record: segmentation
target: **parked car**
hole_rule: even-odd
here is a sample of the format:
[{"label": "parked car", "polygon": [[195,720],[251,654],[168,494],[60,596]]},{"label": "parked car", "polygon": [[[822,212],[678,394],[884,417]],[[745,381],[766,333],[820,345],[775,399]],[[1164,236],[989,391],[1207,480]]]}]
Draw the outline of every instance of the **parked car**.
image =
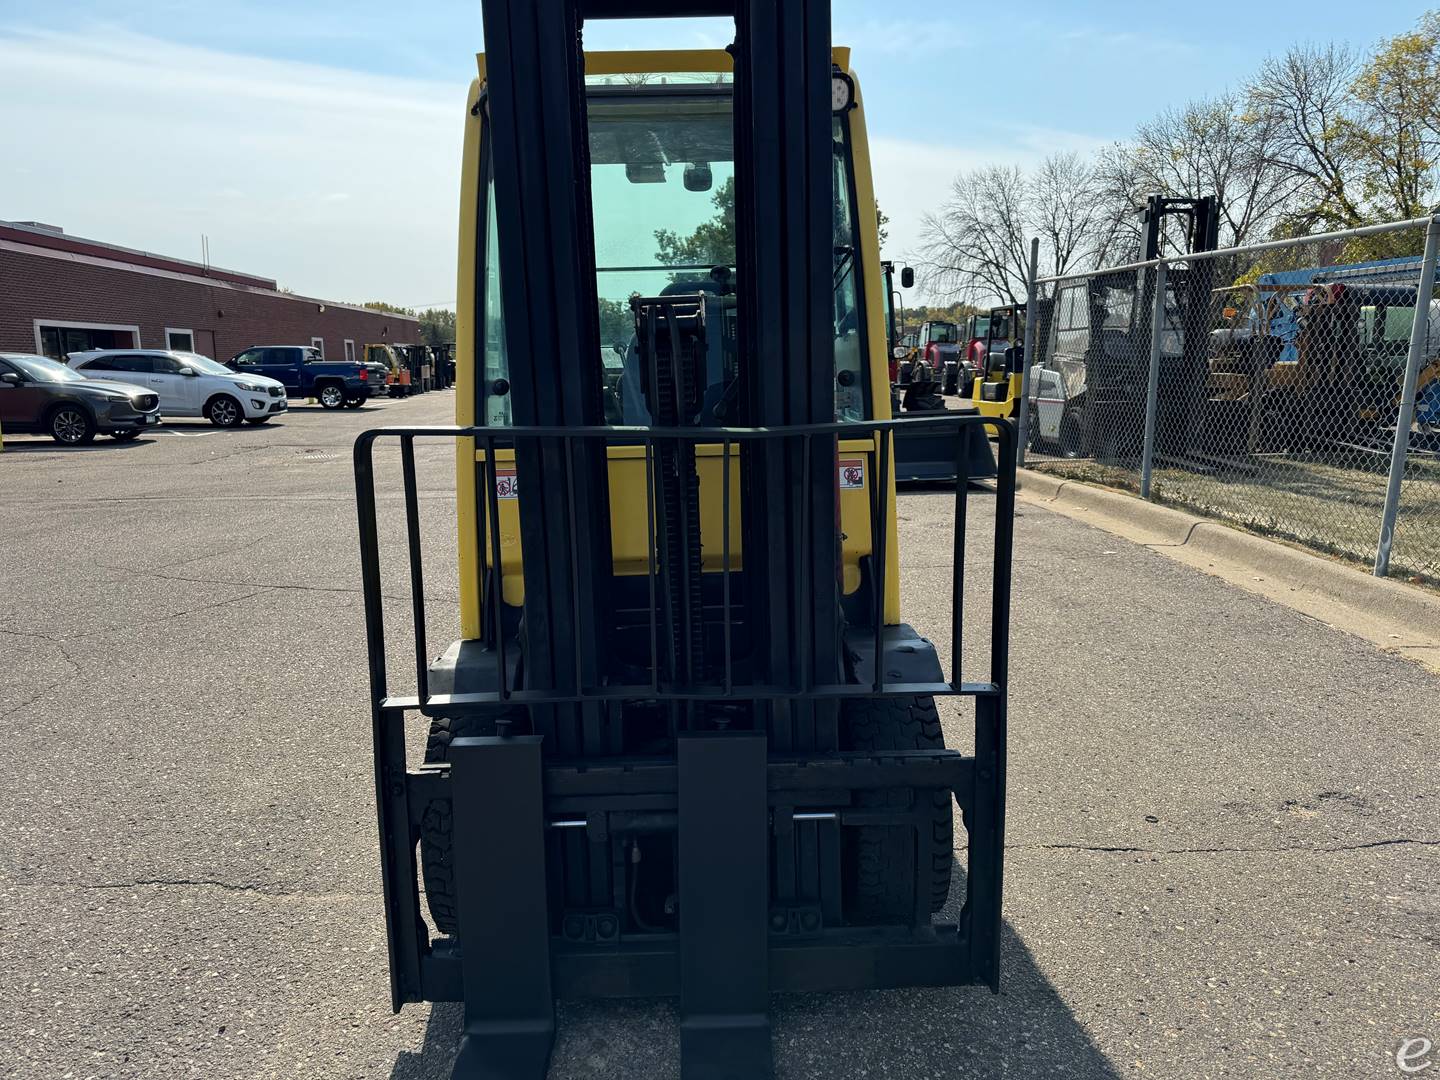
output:
[{"label": "parked car", "polygon": [[98,432],[127,442],[161,422],[159,396],[147,388],[91,380],[53,359],[37,355],[0,352],[0,431],[7,433],[32,432],[47,433],[64,445],[81,445],[91,442]]},{"label": "parked car", "polygon": [[235,427],[246,421],[260,425],[289,408],[284,385],[273,379],[257,376],[242,376],[208,357],[177,350],[97,350],[69,354],[69,366],[89,379],[143,386],[158,394],[162,412],[169,417],[203,417],[219,427]]},{"label": "parked car", "polygon": [[241,374],[265,376],[280,381],[292,397],[315,397],[325,409],[358,408],[374,393],[382,392],[379,388],[372,388],[370,372],[365,364],[352,361],[324,361],[318,349],[310,346],[253,346],[232,357],[228,365]]}]

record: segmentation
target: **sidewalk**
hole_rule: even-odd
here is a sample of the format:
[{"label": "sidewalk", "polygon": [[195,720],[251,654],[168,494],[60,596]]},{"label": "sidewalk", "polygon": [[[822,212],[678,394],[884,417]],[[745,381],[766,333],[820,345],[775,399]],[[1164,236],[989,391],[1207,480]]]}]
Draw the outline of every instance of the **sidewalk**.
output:
[{"label": "sidewalk", "polygon": [[1105,530],[1295,610],[1440,673],[1440,596],[1393,580],[1377,578],[1358,569],[1185,512],[1137,499],[1130,495],[1025,469],[1020,470],[1021,499]]}]

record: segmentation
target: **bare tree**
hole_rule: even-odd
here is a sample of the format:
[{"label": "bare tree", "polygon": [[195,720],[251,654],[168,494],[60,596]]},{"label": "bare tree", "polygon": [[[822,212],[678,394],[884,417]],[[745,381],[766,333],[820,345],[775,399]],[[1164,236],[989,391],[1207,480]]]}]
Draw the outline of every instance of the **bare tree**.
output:
[{"label": "bare tree", "polygon": [[1251,117],[1242,114],[1242,97],[1228,93],[1212,99],[1202,99],[1165,112],[1139,127],[1134,143],[1137,168],[1147,187],[1164,195],[1186,197],[1217,195],[1220,207],[1220,245],[1237,246],[1271,230],[1294,203],[1302,181],[1275,161],[1281,139],[1277,118],[1264,112]]},{"label": "bare tree", "polygon": [[958,175],[952,183],[950,198],[938,213],[927,213],[923,219],[920,264],[923,282],[933,291],[972,300],[998,296],[1012,303],[1025,290],[1028,181],[1019,167],[990,166]]},{"label": "bare tree", "polygon": [[1356,55],[1347,48],[1331,44],[1324,46],[1296,46],[1281,56],[1269,58],[1246,89],[1246,120],[1268,126],[1267,157],[1271,164],[1290,173],[1297,180],[1296,203],[1291,210],[1289,231],[1300,233],[1318,226],[1349,227],[1364,224],[1365,215],[1356,197],[1356,163],[1347,143],[1342,122],[1352,104],[1351,89],[1358,71]]},{"label": "bare tree", "polygon": [[1076,154],[1050,155],[1030,177],[1017,167],[990,166],[958,175],[952,183],[950,198],[939,212],[925,215],[919,263],[925,285],[935,291],[973,301],[996,298],[1013,304],[1024,298],[1027,275],[1029,237],[1041,237],[1041,274],[1063,273],[1088,258],[1100,216],[1093,190],[1093,168]]},{"label": "bare tree", "polygon": [[1030,224],[1041,240],[1041,258],[1050,273],[1063,273],[1088,256],[1092,256],[1098,226],[1103,218],[1103,208],[1095,198],[1095,167],[1073,152],[1052,155],[1042,162],[1031,182]]},{"label": "bare tree", "polygon": [[1091,188],[1095,206],[1096,225],[1090,246],[1089,262],[1092,268],[1132,261],[1139,257],[1142,236],[1139,210],[1153,187],[1141,168],[1133,147],[1125,143],[1114,143],[1099,152],[1092,170]]}]

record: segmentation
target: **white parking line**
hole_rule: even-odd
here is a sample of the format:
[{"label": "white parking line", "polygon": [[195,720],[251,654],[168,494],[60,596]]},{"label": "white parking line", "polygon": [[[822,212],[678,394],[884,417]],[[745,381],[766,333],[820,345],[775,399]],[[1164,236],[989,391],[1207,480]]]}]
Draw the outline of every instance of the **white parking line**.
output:
[{"label": "white parking line", "polygon": [[212,430],[189,431],[161,428],[156,428],[145,431],[145,436],[164,436],[186,438],[193,438],[211,436],[220,432]]}]

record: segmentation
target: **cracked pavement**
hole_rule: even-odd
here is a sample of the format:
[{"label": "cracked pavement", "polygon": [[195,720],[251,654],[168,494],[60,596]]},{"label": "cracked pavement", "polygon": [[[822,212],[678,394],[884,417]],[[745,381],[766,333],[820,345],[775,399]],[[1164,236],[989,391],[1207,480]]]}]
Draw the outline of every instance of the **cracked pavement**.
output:
[{"label": "cracked pavement", "polygon": [[[7,1077],[446,1078],[460,1027],[455,1006],[389,1011],[377,865],[365,666],[349,446],[366,426],[449,422],[449,393],[333,414],[301,407],[270,427],[62,451],[40,438],[10,437],[0,458],[0,831],[0,1074]],[[1438,679],[1414,664],[1145,549],[1039,507],[1021,505],[1017,530],[1002,994],[969,988],[775,998],[773,1012],[780,1077],[1331,1077],[1400,1075],[1390,1054],[1409,1035],[1440,1041],[1440,828]],[[675,1008],[664,1001],[562,1005],[553,1078],[672,1078],[679,1066]],[[947,640],[949,494],[905,492],[899,503],[904,616],[937,640]],[[418,456],[432,646],[437,651],[456,634],[452,453],[422,443]],[[404,687],[409,612],[398,458],[381,451],[379,482],[393,686]],[[965,669],[978,674],[985,663],[989,496],[971,499]],[[950,744],[970,745],[965,708],[943,704]]]}]

